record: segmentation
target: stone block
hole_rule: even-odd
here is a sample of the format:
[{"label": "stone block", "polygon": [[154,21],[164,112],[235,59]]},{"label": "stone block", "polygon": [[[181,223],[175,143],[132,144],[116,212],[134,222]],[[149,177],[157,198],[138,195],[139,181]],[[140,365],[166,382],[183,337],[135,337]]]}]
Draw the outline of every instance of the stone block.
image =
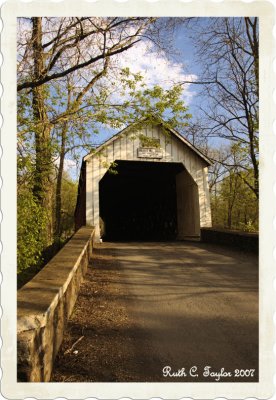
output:
[{"label": "stone block", "polygon": [[46,382],[50,380],[55,357],[61,344],[66,323],[73,309],[84,274],[86,273],[93,246],[94,229],[90,227],[82,227],[49,263],[29,282],[18,291],[17,296],[18,303],[17,324],[17,378],[19,382]]}]

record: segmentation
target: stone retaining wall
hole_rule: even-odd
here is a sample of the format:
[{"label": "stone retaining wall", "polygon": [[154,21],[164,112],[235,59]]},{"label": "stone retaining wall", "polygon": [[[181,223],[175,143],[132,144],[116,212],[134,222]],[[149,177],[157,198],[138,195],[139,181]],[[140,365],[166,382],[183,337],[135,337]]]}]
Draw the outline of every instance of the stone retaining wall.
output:
[{"label": "stone retaining wall", "polygon": [[17,378],[19,382],[46,382],[50,380],[54,360],[63,338],[63,332],[67,321],[73,309],[83,277],[86,272],[93,245],[94,229],[90,227],[82,227],[48,264],[29,282],[17,292],[18,309],[17,314]]},{"label": "stone retaining wall", "polygon": [[235,231],[230,231],[221,229],[207,228],[201,228],[201,241],[206,242],[220,244],[225,245],[239,249],[244,251],[248,251],[258,253],[259,247],[259,235],[256,233],[251,233]]}]

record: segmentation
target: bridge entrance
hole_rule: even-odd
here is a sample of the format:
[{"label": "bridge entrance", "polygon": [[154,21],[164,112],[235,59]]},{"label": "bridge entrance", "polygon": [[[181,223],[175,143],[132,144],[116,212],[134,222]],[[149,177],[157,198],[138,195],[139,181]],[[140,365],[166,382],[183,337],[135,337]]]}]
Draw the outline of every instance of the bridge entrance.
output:
[{"label": "bridge entrance", "polygon": [[195,197],[198,198],[197,186],[181,163],[138,161],[127,161],[117,160],[116,175],[108,170],[99,183],[99,193],[101,228],[102,237],[106,240],[148,240],[152,241],[165,240],[176,240],[185,234],[189,236],[197,236],[199,229],[199,204],[194,205]]},{"label": "bridge entrance", "polygon": [[[85,156],[82,163],[75,216],[75,224],[76,230],[81,226],[86,225],[95,227],[95,242],[104,237],[113,240],[167,240],[200,238],[200,228],[211,226],[211,215],[208,182],[208,167],[211,161],[185,138],[158,118],[155,122],[145,119],[122,130]],[[117,162],[117,175],[110,173],[110,167]]]}]

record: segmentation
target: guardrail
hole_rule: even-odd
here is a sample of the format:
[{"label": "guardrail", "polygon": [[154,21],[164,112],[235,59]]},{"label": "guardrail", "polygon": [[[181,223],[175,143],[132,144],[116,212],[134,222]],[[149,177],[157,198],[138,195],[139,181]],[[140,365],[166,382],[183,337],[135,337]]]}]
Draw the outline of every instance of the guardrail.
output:
[{"label": "guardrail", "polygon": [[19,382],[46,382],[50,380],[55,357],[61,344],[66,323],[73,309],[83,277],[86,273],[93,246],[94,228],[88,227],[81,227],[71,239],[45,267],[29,282],[17,292],[17,378]]},{"label": "guardrail", "polygon": [[226,230],[222,229],[206,228],[201,228],[201,241],[206,242],[220,244],[229,246],[240,250],[258,253],[259,247],[259,237],[258,233],[252,233]]}]

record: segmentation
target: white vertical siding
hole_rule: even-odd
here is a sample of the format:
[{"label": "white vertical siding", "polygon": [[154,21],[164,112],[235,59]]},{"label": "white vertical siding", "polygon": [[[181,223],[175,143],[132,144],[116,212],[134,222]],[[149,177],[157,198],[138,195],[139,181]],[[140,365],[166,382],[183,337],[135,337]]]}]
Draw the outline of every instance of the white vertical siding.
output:
[{"label": "white vertical siding", "polygon": [[[171,133],[166,134],[160,126],[151,126],[147,125],[145,128],[141,128],[136,133],[131,131],[128,135],[123,134],[118,136],[112,141],[106,144],[105,148],[98,154],[94,154],[87,160],[86,181],[87,188],[86,199],[86,216],[87,224],[96,226],[99,222],[99,182],[107,170],[107,165],[116,160],[131,160],[144,161],[167,162],[178,162],[182,163],[197,185],[200,217],[200,226],[210,226],[211,222],[210,201],[208,185],[208,169],[205,165],[204,161],[190,148]],[[161,159],[142,159],[137,157],[137,150],[140,146],[139,134],[141,133],[151,138],[159,138],[160,144],[165,156]]]},{"label": "white vertical siding", "polygon": [[120,140],[120,139],[113,142],[114,150],[114,160],[117,160],[121,158],[120,144]]},{"label": "white vertical siding", "polygon": [[164,134],[161,130],[161,127],[157,127],[157,129],[156,129],[158,133],[158,138],[160,141],[160,145],[161,147],[164,151],[165,153],[166,149],[166,139],[168,139],[168,135]]},{"label": "white vertical siding", "polygon": [[100,164],[100,158],[98,157],[93,157],[93,162],[92,166],[93,170],[93,183],[92,187],[93,199],[93,225],[95,226],[98,224],[99,220],[99,184]]},{"label": "white vertical siding", "polygon": [[127,160],[126,142],[127,140],[125,134],[124,136],[123,134],[119,140],[120,140],[120,159],[123,160]]},{"label": "white vertical siding", "polygon": [[107,164],[109,164],[113,162],[114,160],[114,142],[112,142],[107,148],[107,153],[106,160]]},{"label": "white vertical siding", "polygon": [[94,180],[93,175],[92,164],[93,160],[91,157],[86,163],[86,224],[92,226],[93,224],[93,194],[92,187]]},{"label": "white vertical siding", "polygon": [[139,160],[137,156],[137,149],[138,149],[140,145],[140,141],[138,137],[136,136],[138,135],[132,135],[134,136],[133,143],[133,159],[135,160]]},{"label": "white vertical siding", "polygon": [[126,159],[128,160],[132,160],[133,158],[133,143],[131,139],[130,134],[129,134],[126,139]]},{"label": "white vertical siding", "polygon": [[157,127],[154,127],[152,130],[152,138],[158,139],[160,138],[159,131]]},{"label": "white vertical siding", "polygon": [[173,139],[171,133],[166,134],[168,135],[164,135],[165,139],[165,150],[166,156],[168,161],[172,161],[172,143]]},{"label": "white vertical siding", "polygon": [[195,180],[196,183],[198,187],[199,206],[200,218],[200,224],[201,226],[205,226],[206,213],[205,194],[204,190],[203,173],[203,169],[201,168],[196,175]]},{"label": "white vertical siding", "polygon": [[212,226],[211,209],[210,200],[210,196],[208,180],[208,167],[205,167],[203,170],[203,177],[204,191],[204,195],[206,211],[206,217],[203,225],[201,226],[204,227],[210,227]]},{"label": "white vertical siding", "polygon": [[177,161],[178,149],[178,144],[175,138],[172,138],[171,155],[172,162],[177,162],[178,160]]}]

